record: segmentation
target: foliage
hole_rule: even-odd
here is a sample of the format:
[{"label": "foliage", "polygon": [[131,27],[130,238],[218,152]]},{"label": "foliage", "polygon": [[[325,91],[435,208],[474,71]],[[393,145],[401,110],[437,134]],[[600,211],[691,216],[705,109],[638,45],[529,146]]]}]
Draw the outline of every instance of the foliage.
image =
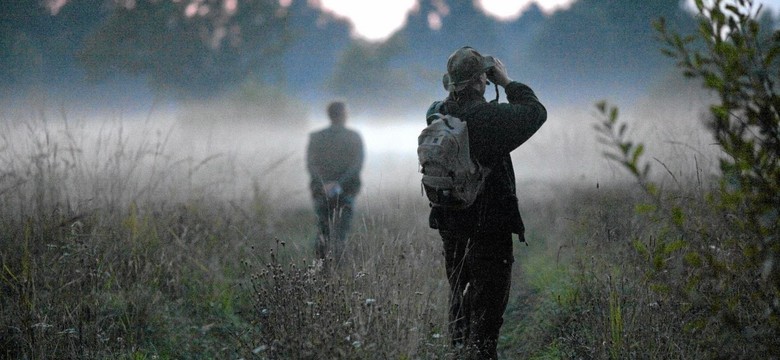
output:
[{"label": "foliage", "polygon": [[[633,175],[651,200],[650,204],[637,204],[637,214],[648,216],[655,230],[648,235],[638,235],[631,243],[645,269],[642,284],[655,294],[658,304],[670,303],[679,307],[672,319],[691,341],[704,346],[709,357],[750,358],[777,354],[780,325],[780,269],[778,265],[780,246],[778,235],[780,204],[780,104],[775,85],[780,74],[776,57],[780,50],[780,32],[768,37],[756,19],[759,12],[749,0],[730,2],[716,0],[709,6],[696,2],[700,14],[698,35],[684,37],[668,30],[662,19],[655,26],[666,46],[664,53],[676,59],[685,76],[702,80],[704,87],[717,93],[719,101],[710,108],[709,129],[725,155],[720,160],[721,177],[719,187],[697,194],[684,191],[662,191],[653,180],[649,163],[643,161],[644,145],[625,138],[627,125],[617,121],[617,108],[600,103],[598,109],[603,120],[596,127],[603,143],[613,150],[604,155],[619,163]],[[619,353],[612,352],[610,358],[620,358]],[[610,296],[610,309],[616,309]]]},{"label": "foliage", "polygon": [[688,40],[667,31],[662,21],[657,27],[668,47],[665,52],[677,59],[686,76],[702,79],[705,87],[718,93],[720,102],[711,107],[710,129],[725,154],[720,163],[723,179],[720,204],[727,211],[741,215],[734,225],[747,234],[752,241],[745,246],[750,249],[748,256],[755,264],[762,277],[760,295],[769,305],[770,318],[776,318],[780,309],[780,200],[780,100],[776,85],[780,78],[780,31],[770,35],[761,31],[761,26],[756,19],[752,0],[741,0],[733,4],[717,1],[710,7],[704,6],[702,0],[697,0],[700,16],[698,39],[704,42],[705,51],[691,50]]},{"label": "foliage", "polygon": [[0,16],[0,61],[3,65],[0,69],[0,82],[13,84],[22,83],[25,76],[31,75],[35,68],[42,66],[41,62],[40,55],[34,45],[32,39],[26,34],[13,26],[13,21],[19,18],[30,17],[43,13],[43,9],[20,1],[9,4],[5,4],[6,7]]},{"label": "foliage", "polygon": [[115,5],[111,14],[86,40],[78,56],[92,78],[101,79],[118,71],[134,75],[145,75],[150,82],[158,88],[170,89],[182,95],[202,95],[208,91],[220,90],[215,85],[231,85],[243,80],[248,76],[254,76],[260,79],[274,79],[271,69],[278,65],[279,57],[287,45],[286,13],[278,1],[266,0],[238,1],[235,9],[226,8],[221,1],[169,1],[139,0]]},{"label": "foliage", "polygon": [[391,101],[397,101],[395,96],[366,97],[366,94],[400,93],[407,92],[412,88],[412,79],[408,76],[405,68],[395,67],[392,61],[401,55],[406,49],[400,37],[396,36],[383,43],[372,43],[356,40],[350,43],[341,55],[329,83],[331,90],[335,95],[350,99],[350,103],[360,108],[386,108],[391,109],[400,105],[406,107],[402,104],[387,104]]},{"label": "foliage", "polygon": [[[634,2],[615,0],[578,0],[567,10],[551,14],[534,32],[532,51],[524,52],[524,64],[529,62],[540,75],[539,81],[552,82],[558,87],[568,87],[572,81],[582,81],[592,94],[594,90],[600,92],[615,93],[614,87],[619,86],[623,89],[632,89],[632,84],[651,84],[657,76],[666,72],[670,67],[655,46],[653,29],[650,25],[654,19],[660,16],[666,17],[670,24],[688,29],[691,23],[691,16],[681,9],[680,0],[661,0]],[[567,97],[577,96],[570,93]]]},{"label": "foliage", "polygon": [[20,90],[38,85],[43,81],[48,81],[68,75],[64,72],[73,69],[73,51],[90,30],[98,24],[103,17],[102,6],[105,0],[82,0],[72,6],[65,7],[54,16],[47,7],[54,6],[54,2],[31,0],[5,1],[0,16],[0,65],[0,90],[10,90],[7,94],[18,94]]},{"label": "foliage", "polygon": [[182,101],[177,117],[186,125],[222,127],[228,124],[268,124],[278,126],[302,127],[308,118],[308,104],[301,99],[296,97],[280,88],[260,83],[254,80],[248,80],[238,85],[235,89],[228,91],[222,96],[199,100],[189,101]]},{"label": "foliage", "polygon": [[[780,292],[780,239],[778,233],[780,222],[780,97],[777,93],[777,83],[780,79],[780,32],[769,35],[762,31],[759,22],[755,20],[753,3],[749,0],[741,0],[734,4],[717,1],[710,7],[706,7],[698,0],[696,4],[701,14],[698,39],[704,43],[705,52],[693,50],[689,44],[695,38],[683,38],[677,34],[668,32],[663,22],[658,23],[658,29],[667,46],[666,53],[677,59],[686,76],[702,79],[705,87],[718,93],[719,103],[711,107],[710,129],[726,156],[720,162],[723,179],[724,206],[745,214],[744,220],[738,225],[761,239],[757,245],[758,257],[763,258],[762,275],[774,293]],[[780,310],[777,304],[774,311]]]}]

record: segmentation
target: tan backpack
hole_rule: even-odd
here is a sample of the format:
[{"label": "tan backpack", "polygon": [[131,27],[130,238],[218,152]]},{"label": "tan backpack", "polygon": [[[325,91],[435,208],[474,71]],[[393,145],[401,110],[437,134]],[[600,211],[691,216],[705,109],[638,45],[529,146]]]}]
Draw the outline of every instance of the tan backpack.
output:
[{"label": "tan backpack", "polygon": [[422,174],[422,187],[432,205],[455,209],[464,209],[471,206],[483,188],[485,180],[490,170],[472,159],[470,154],[467,123],[452,115],[445,115],[437,112],[429,117],[430,125],[423,129],[418,138],[418,146],[417,151],[420,170]]}]

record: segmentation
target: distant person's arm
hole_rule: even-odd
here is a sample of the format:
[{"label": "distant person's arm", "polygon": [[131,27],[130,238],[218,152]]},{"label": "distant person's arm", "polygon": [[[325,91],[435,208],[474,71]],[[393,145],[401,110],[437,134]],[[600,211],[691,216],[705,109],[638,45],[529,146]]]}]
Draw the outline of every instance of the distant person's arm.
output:
[{"label": "distant person's arm", "polygon": [[362,169],[364,160],[364,149],[362,139],[359,134],[355,133],[352,140],[352,146],[353,148],[351,152],[354,155],[349,167],[346,170],[339,178],[338,183],[343,184],[351,179],[358,178]]},{"label": "distant person's arm", "polygon": [[317,165],[319,163],[318,156],[318,151],[315,150],[316,147],[315,142],[316,141],[313,136],[310,136],[306,151],[306,164],[307,170],[310,176],[312,181],[322,182],[322,179],[320,177],[320,172]]}]

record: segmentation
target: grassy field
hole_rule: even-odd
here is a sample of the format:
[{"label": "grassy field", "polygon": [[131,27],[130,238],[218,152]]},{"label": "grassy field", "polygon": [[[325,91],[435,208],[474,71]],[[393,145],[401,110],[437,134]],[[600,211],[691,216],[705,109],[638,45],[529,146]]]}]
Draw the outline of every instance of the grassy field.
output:
[{"label": "grassy field", "polygon": [[[307,203],[283,204],[273,190],[273,160],[264,171],[249,176],[237,159],[225,154],[182,157],[170,147],[168,133],[116,126],[94,131],[66,119],[35,120],[6,122],[0,147],[0,357],[18,359],[443,359],[451,357],[446,330],[447,286],[438,235],[427,227],[428,205],[418,193],[388,191],[361,195],[344,261],[335,267],[313,261],[314,215]],[[516,243],[512,293],[499,344],[502,359],[636,359],[777,357],[776,314],[765,314],[766,298],[756,295],[757,284],[740,229],[734,223],[735,214],[718,206],[708,180],[696,175],[693,181],[670,181],[659,197],[650,196],[633,183],[606,183],[590,185],[519,183],[521,207],[528,230],[528,245]]]},{"label": "grassy field", "polygon": [[[419,194],[389,192],[361,198],[345,259],[339,266],[324,267],[313,260],[314,214],[307,205],[279,206],[262,174],[238,183],[239,167],[230,156],[176,157],[165,132],[123,127],[121,121],[96,131],[67,118],[54,120],[35,117],[31,120],[7,122],[0,150],[0,220],[1,312],[0,353],[6,358],[203,358],[444,358],[449,352],[446,328],[447,284],[444,276],[439,237],[427,227],[428,205]],[[552,335],[557,323],[549,314],[560,315],[572,293],[567,267],[573,252],[560,246],[569,221],[563,220],[561,202],[529,199],[529,222],[531,247],[517,243],[514,291],[500,347],[507,357],[557,353]]]}]

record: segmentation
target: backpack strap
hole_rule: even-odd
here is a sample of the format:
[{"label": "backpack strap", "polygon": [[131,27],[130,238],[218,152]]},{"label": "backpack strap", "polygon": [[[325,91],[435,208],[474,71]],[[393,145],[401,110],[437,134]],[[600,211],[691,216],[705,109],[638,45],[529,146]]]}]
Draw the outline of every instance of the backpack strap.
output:
[{"label": "backpack strap", "polygon": [[441,113],[441,110],[443,106],[444,102],[442,101],[438,101],[434,106],[434,112],[437,113]]},{"label": "backpack strap", "polygon": [[429,126],[436,118],[435,114],[442,114],[441,111],[443,105],[443,101],[438,101],[431,105],[431,106],[428,111],[429,115],[427,116],[426,121]]}]

